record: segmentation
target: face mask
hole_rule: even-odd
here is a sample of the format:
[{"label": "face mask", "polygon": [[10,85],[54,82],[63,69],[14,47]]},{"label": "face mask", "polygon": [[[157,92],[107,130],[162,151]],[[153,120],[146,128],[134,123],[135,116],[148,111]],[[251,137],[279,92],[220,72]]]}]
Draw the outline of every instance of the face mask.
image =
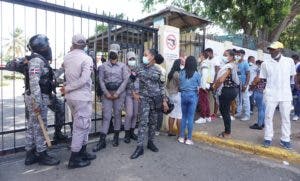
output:
[{"label": "face mask", "polygon": [[251,62],[249,62],[249,66],[252,66],[254,64]]},{"label": "face mask", "polygon": [[180,65],[180,68],[181,70],[184,69],[184,65]]},{"label": "face mask", "polygon": [[148,58],[144,56],[143,58],[143,62],[146,66],[147,64],[148,66],[149,62]]},{"label": "face mask", "polygon": [[235,58],[236,60],[240,60],[241,58],[241,56],[236,55]]},{"label": "face mask", "polygon": [[222,60],[225,64],[228,63],[229,60],[228,59],[225,55],[224,57],[223,55]]},{"label": "face mask", "polygon": [[277,60],[280,58],[281,54],[280,53],[274,58],[272,59]]},{"label": "face mask", "polygon": [[136,61],[134,60],[130,60],[129,62],[128,60],[128,65],[133,67],[134,66],[136,65]]}]

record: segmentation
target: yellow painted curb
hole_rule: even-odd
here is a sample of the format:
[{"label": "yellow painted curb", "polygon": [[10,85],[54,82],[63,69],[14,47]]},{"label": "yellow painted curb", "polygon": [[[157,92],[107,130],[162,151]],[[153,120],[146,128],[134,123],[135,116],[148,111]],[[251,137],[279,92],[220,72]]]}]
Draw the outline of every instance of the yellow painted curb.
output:
[{"label": "yellow painted curb", "polygon": [[246,152],[258,155],[276,159],[287,161],[294,163],[300,163],[300,154],[295,152],[276,147],[273,147],[265,148],[260,145],[257,145],[252,143],[246,142],[230,139],[223,139],[205,134],[200,132],[194,132],[193,135],[193,139],[199,141],[207,143],[214,145],[237,149]]}]

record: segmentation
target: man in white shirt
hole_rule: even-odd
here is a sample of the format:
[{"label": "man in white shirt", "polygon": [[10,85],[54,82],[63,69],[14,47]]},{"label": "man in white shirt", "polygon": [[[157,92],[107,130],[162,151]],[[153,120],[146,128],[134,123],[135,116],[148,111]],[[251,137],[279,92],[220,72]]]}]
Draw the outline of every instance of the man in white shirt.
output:
[{"label": "man in white shirt", "polygon": [[[209,68],[208,70],[210,75],[208,79],[208,83],[212,84],[211,85],[215,82],[217,74],[220,69],[220,65],[221,63],[218,57],[214,56],[213,50],[211,48],[207,48],[206,50],[205,48],[205,53],[207,53],[208,57],[208,62]],[[215,120],[217,115],[218,110],[218,106],[215,98],[213,95],[214,99],[214,106],[213,111],[214,109],[212,116],[211,114],[211,119]],[[210,96],[212,96],[211,94]],[[210,110],[212,110],[211,108]]]},{"label": "man in white shirt", "polygon": [[263,147],[268,147],[271,145],[274,133],[273,130],[273,116],[277,106],[279,105],[281,117],[281,129],[282,135],[280,143],[284,149],[291,149],[290,136],[291,132],[290,115],[291,108],[292,94],[290,86],[290,78],[295,75],[295,65],[292,59],[284,57],[282,54],[283,44],[279,42],[273,42],[268,48],[271,55],[272,59],[264,62],[261,66],[260,77],[262,79],[266,79],[267,83],[264,93],[264,99],[266,104],[265,121],[265,131]]}]

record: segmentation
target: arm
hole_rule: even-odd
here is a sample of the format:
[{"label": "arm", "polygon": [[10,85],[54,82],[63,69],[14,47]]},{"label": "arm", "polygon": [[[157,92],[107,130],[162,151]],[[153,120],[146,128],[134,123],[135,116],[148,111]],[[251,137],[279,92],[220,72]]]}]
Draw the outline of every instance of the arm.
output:
[{"label": "arm", "polygon": [[105,96],[106,94],[106,96],[110,95],[110,94],[107,89],[105,85],[104,78],[104,72],[105,68],[104,70],[104,65],[101,65],[99,68],[99,80],[100,86]]},{"label": "arm", "polygon": [[117,98],[119,95],[119,94],[125,90],[129,79],[129,71],[126,65],[124,63],[124,66],[122,68],[122,73],[123,81],[119,88],[118,89],[115,94]]},{"label": "arm", "polygon": [[202,73],[201,82],[201,86],[200,87],[205,90],[205,89],[209,89],[209,87],[207,87],[207,80],[209,75],[209,71],[207,67],[203,67],[205,68],[202,68]]},{"label": "arm", "polygon": [[41,59],[37,58],[32,58],[28,65],[29,77],[29,84],[31,96],[34,102],[34,109],[39,109],[42,103],[42,95],[41,90],[39,84],[40,78],[42,74],[42,67],[44,62]]},{"label": "arm", "polygon": [[91,62],[89,58],[89,61],[87,61],[83,62],[82,66],[82,70],[80,78],[75,82],[71,82],[70,84],[65,86],[65,93],[67,93],[78,89],[84,86],[91,78],[91,72],[93,68],[92,60]]},{"label": "arm", "polygon": [[213,86],[213,89],[216,90],[221,86],[226,79],[231,73],[231,69],[227,69],[227,70],[222,76],[218,78]]},{"label": "arm", "polygon": [[220,71],[220,66],[215,66],[215,74],[214,81],[216,81],[217,76],[219,69]]}]

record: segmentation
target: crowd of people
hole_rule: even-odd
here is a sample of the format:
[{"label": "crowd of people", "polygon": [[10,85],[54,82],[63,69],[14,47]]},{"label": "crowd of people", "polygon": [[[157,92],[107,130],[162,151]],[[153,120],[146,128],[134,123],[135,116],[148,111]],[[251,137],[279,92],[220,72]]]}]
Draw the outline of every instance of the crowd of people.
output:
[{"label": "crowd of people", "polygon": [[[135,150],[130,158],[135,159],[144,154],[144,144],[147,138],[147,149],[156,152],[160,151],[154,143],[156,137],[162,125],[164,114],[168,115],[168,136],[178,136],[178,142],[193,146],[192,132],[194,123],[199,124],[216,120],[219,112],[224,124],[224,130],[217,135],[221,138],[227,138],[231,136],[231,120],[236,119],[243,121],[250,121],[254,107],[257,107],[257,121],[249,128],[261,130],[265,129],[263,146],[268,147],[272,144],[273,132],[273,116],[275,109],[279,106],[282,123],[282,130],[281,145],[287,149],[291,148],[290,136],[291,132],[290,115],[293,99],[294,109],[293,121],[298,120],[300,115],[300,61],[297,55],[292,56],[293,60],[282,55],[283,45],[279,42],[274,42],[268,48],[271,55],[271,60],[256,60],[252,55],[245,59],[245,50],[226,49],[221,58],[216,56],[211,48],[205,49],[198,57],[186,56],[182,50],[178,59],[175,60],[168,74],[163,67],[164,58],[156,49],[146,49],[141,61],[133,51],[127,52],[125,62],[119,61],[121,48],[118,44],[110,44],[107,61],[102,57],[102,63],[97,70],[102,108],[103,119],[100,129],[100,137],[97,145],[92,149],[94,153],[106,148],[106,139],[112,116],[114,129],[113,146],[117,147],[119,143],[119,134],[121,130],[122,120],[121,116],[123,107],[126,113],[124,126],[125,132],[124,142],[128,144],[133,140],[137,141]],[[86,46],[86,38],[82,35],[73,35],[71,51],[64,57],[63,67],[65,75],[65,84],[60,90],[70,108],[73,120],[72,133],[71,152],[68,167],[75,168],[88,166],[97,156],[87,151],[88,136],[91,128],[92,104],[92,76],[95,65],[92,59],[84,50]],[[37,115],[41,115],[45,125],[47,125],[47,108],[49,97],[52,93],[53,73],[48,61],[53,58],[47,36],[37,34],[30,39],[28,47],[32,54],[27,63],[29,68],[24,72],[26,85],[25,105],[29,112],[26,136],[26,155],[25,164],[30,165],[38,162],[44,165],[57,165],[61,161],[48,155],[46,151],[45,137],[37,120]],[[196,112],[200,113],[199,118],[195,119]],[[134,133],[138,121],[138,133]]]}]

